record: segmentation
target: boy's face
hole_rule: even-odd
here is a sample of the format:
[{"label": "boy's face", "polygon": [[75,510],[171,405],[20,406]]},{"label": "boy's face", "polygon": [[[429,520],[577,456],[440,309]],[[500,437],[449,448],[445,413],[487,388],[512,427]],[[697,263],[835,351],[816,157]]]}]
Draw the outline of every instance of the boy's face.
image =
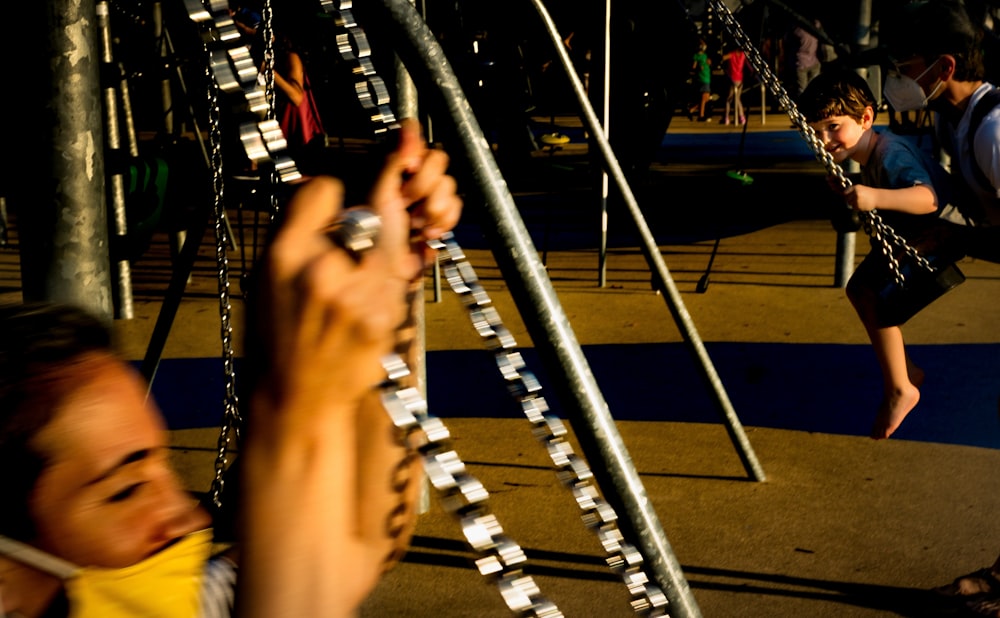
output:
[{"label": "boy's face", "polygon": [[822,143],[826,151],[830,153],[836,163],[841,164],[849,158],[857,159],[861,155],[860,148],[863,138],[867,131],[871,129],[873,117],[872,109],[867,107],[861,121],[846,115],[833,116],[819,121],[809,123],[818,138]]},{"label": "boy's face", "polygon": [[208,516],[181,487],[169,464],[165,430],[159,410],[146,399],[145,383],[135,371],[119,360],[104,354],[90,354],[82,363],[67,367],[65,371],[77,373],[71,390],[52,420],[37,436],[38,443],[49,459],[33,490],[30,506],[39,537],[30,541],[37,547],[79,565],[119,568],[135,564],[182,536],[208,526]]}]

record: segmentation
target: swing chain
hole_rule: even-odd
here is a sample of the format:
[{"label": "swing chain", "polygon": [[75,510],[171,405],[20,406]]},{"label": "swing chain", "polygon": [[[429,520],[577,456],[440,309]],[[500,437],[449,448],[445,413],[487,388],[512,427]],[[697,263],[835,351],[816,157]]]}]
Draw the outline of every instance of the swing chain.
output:
[{"label": "swing chain", "polygon": [[457,518],[467,542],[481,556],[474,562],[482,576],[494,578],[503,599],[510,610],[518,614],[543,618],[560,618],[564,615],[552,602],[544,598],[533,578],[522,571],[527,559],[522,548],[506,535],[496,516],[491,513],[487,504],[489,493],[482,483],[469,473],[456,452],[449,447],[450,434],[440,419],[427,413],[426,401],[416,387],[401,387],[400,382],[411,374],[406,363],[399,354],[390,354],[381,361],[388,377],[380,387],[382,403],[400,434],[401,443],[422,456],[425,475],[439,493],[441,507]]},{"label": "swing chain", "polygon": [[271,0],[264,0],[262,11],[262,21],[261,26],[264,45],[263,60],[263,76],[265,96],[267,107],[264,118],[275,119],[275,92],[274,87],[275,61],[273,19],[273,12]]},{"label": "swing chain", "polygon": [[364,29],[358,24],[352,12],[353,0],[320,0],[321,9],[333,19],[337,34],[335,39],[338,52],[356,78],[355,93],[364,110],[368,112],[376,137],[398,127],[397,119],[389,104],[390,98],[388,89],[383,79],[378,75],[372,60],[372,49]]},{"label": "swing chain", "polygon": [[225,219],[222,138],[219,108],[219,89],[211,73],[211,64],[206,62],[206,74],[208,87],[209,137],[215,221],[216,255],[221,333],[222,356],[225,380],[225,407],[218,441],[214,477],[211,490],[211,497],[216,507],[220,507],[225,483],[224,474],[228,466],[227,454],[233,435],[239,443],[241,422],[235,384],[234,355],[232,343],[231,307],[229,293],[229,278],[227,248],[229,241],[224,223]]},{"label": "swing chain", "polygon": [[549,407],[541,392],[541,384],[526,366],[513,335],[504,325],[488,293],[480,283],[471,264],[450,231],[439,240],[427,242],[437,253],[443,276],[468,310],[472,325],[483,340],[486,348],[493,351],[496,363],[508,390],[532,425],[532,433],[546,449],[557,471],[557,477],[572,494],[581,511],[584,524],[595,533],[607,555],[606,562],[612,571],[622,576],[631,595],[630,605],[637,614],[648,616],[666,616],[667,599],[664,593],[644,572],[642,552],[625,540],[617,525],[617,515],[611,505],[600,496],[598,488],[593,482],[593,474],[585,460],[576,454],[566,437],[568,433],[561,419],[549,413]]},{"label": "swing chain", "polygon": [[[744,31],[723,0],[710,0],[714,10],[736,43],[746,54],[748,60],[762,81],[776,98],[815,155],[830,175],[836,177],[842,188],[847,189],[852,183],[824,146],[788,94],[786,90]],[[877,243],[891,270],[895,282],[901,286],[905,285],[905,278],[896,255],[899,248],[921,268],[933,272],[935,267],[883,220],[876,210],[859,212],[864,231]]]}]

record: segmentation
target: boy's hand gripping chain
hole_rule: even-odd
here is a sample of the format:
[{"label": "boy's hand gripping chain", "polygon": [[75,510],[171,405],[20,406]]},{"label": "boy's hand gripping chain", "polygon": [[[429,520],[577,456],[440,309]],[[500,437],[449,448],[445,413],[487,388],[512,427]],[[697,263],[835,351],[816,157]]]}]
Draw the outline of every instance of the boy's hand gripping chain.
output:
[{"label": "boy's hand gripping chain", "polygon": [[[630,605],[637,614],[653,617],[666,616],[667,597],[643,570],[643,555],[622,537],[613,508],[601,497],[586,462],[574,453],[561,419],[550,414],[538,380],[527,370],[512,335],[504,324],[451,232],[427,245],[437,250],[444,277],[469,310],[473,325],[493,354],[510,393],[532,424],[534,434],[547,449],[561,482],[570,490],[582,512],[583,523],[595,532],[607,555],[606,561],[612,571],[622,576],[631,596]],[[465,539],[480,556],[475,565],[483,575],[494,579],[507,606],[518,615],[554,618],[563,616],[554,603],[543,597],[533,578],[522,570],[527,560],[523,549],[508,537],[488,506],[488,491],[467,469],[457,453],[449,447],[450,434],[441,420],[427,413],[427,403],[416,387],[402,388],[401,383],[410,373],[405,361],[395,353],[382,360],[387,376],[380,388],[386,409],[407,445],[422,456],[427,477],[440,495],[442,506],[459,520]],[[257,81],[256,69],[230,18],[226,0],[206,0],[209,10],[198,0],[185,0],[192,21],[212,27],[211,40],[220,46],[210,50],[212,76],[224,92],[243,92],[251,110],[262,118],[258,123],[245,123],[240,129],[241,140],[250,159],[259,162],[273,162],[281,181],[290,182],[301,178],[276,121],[268,118],[266,98]],[[338,28],[337,48],[357,79],[356,92],[379,134],[398,127],[389,105],[388,91],[372,65],[367,38],[350,13],[351,1],[320,0],[322,8],[332,16]],[[376,214],[352,208],[349,221],[335,224],[330,235],[355,257],[374,245],[379,226]],[[220,446],[220,458],[225,459],[224,446]]]},{"label": "boy's hand gripping chain", "polygon": [[[843,188],[851,187],[851,182],[846,176],[843,170],[832,158],[789,96],[784,88],[743,30],[739,23],[726,5],[722,0],[710,0],[713,8],[739,47],[747,54],[747,58],[757,73],[784,109],[818,159],[824,166],[829,174],[836,177]],[[901,286],[905,285],[905,277],[900,268],[896,248],[900,249],[921,268],[933,272],[936,268],[894,231],[892,227],[885,223],[875,210],[868,212],[858,212],[865,232],[877,241],[881,251],[889,265],[896,283]]]}]

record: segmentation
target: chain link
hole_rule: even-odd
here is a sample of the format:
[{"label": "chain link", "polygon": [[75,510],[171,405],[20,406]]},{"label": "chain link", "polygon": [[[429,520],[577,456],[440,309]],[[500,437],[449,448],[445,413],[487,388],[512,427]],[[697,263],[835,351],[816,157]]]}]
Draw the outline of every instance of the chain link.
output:
[{"label": "chain link", "polygon": [[571,492],[581,511],[584,524],[596,534],[607,555],[606,562],[612,571],[622,576],[631,595],[630,603],[635,613],[646,616],[666,616],[667,598],[657,585],[651,581],[643,570],[643,558],[636,547],[626,542],[617,525],[617,516],[611,505],[601,498],[597,486],[593,484],[593,474],[584,459],[577,455],[566,437],[568,432],[561,419],[549,413],[549,407],[541,392],[541,385],[532,372],[527,369],[513,336],[503,323],[487,292],[480,283],[471,264],[450,232],[439,240],[427,243],[437,252],[442,275],[467,308],[473,326],[484,342],[486,348],[493,351],[496,363],[508,390],[532,425],[534,435],[546,449],[557,471],[557,477]]},{"label": "chain link", "polygon": [[218,441],[214,476],[211,492],[213,503],[219,508],[222,503],[221,497],[225,486],[224,473],[228,466],[227,453],[234,435],[238,443],[241,423],[235,384],[234,355],[232,346],[231,307],[229,297],[229,282],[227,249],[229,241],[225,227],[225,212],[222,140],[217,86],[211,75],[210,64],[206,63],[206,68],[209,123],[209,138],[214,204],[216,249],[221,341],[225,380],[225,407]]},{"label": "chain link", "polygon": [[[762,81],[776,98],[817,158],[831,176],[836,177],[842,188],[850,188],[851,182],[818,138],[787,92],[726,5],[722,0],[709,0],[716,13],[737,45],[747,54],[747,58]],[[933,272],[936,268],[903,238],[884,222],[876,210],[859,213],[864,231],[876,241],[891,270],[896,284],[905,285],[905,278],[896,255],[898,248],[922,269]]]}]

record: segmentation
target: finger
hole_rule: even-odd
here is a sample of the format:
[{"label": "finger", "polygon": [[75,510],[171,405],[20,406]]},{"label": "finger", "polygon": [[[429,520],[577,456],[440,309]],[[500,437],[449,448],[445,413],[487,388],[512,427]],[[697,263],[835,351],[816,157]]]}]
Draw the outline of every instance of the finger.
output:
[{"label": "finger", "polygon": [[432,193],[440,181],[446,174],[451,160],[443,150],[427,150],[422,158],[418,167],[403,185],[401,190],[405,198],[411,203],[424,199]]},{"label": "finger", "polygon": [[395,149],[387,157],[382,170],[370,195],[370,200],[373,204],[383,202],[397,196],[403,183],[404,176],[416,173],[420,168],[426,149],[421,134],[420,125],[416,121],[410,119],[401,121],[400,128],[396,131],[397,144]]},{"label": "finger", "polygon": [[432,193],[413,213],[412,228],[417,231],[416,240],[438,239],[442,235],[456,226],[460,218],[463,204],[461,199],[456,192],[456,182],[451,176],[444,176],[440,181]]},{"label": "finger", "polygon": [[344,189],[341,181],[332,177],[318,176],[299,187],[293,195],[286,208],[280,234],[291,236],[305,233],[322,232],[334,219],[341,208],[344,194]]}]

